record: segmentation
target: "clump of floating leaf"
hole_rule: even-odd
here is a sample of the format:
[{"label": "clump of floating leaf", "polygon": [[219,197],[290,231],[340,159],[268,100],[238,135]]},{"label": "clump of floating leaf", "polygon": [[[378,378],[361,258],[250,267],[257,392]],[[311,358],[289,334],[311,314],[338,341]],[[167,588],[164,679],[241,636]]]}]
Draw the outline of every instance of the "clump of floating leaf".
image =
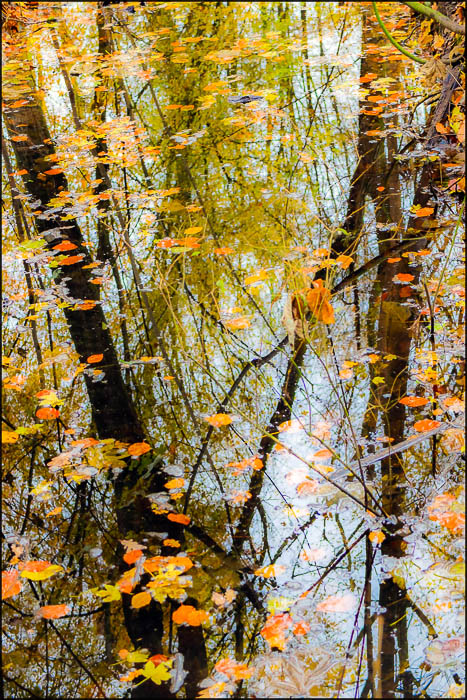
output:
[{"label": "clump of floating leaf", "polygon": [[57,619],[62,617],[68,614],[71,610],[70,606],[66,604],[59,604],[57,605],[49,605],[40,607],[36,612],[36,616],[41,617],[45,619]]},{"label": "clump of floating leaf", "polygon": [[176,624],[186,624],[192,626],[199,626],[209,619],[209,615],[205,611],[197,609],[190,605],[182,605],[173,613],[172,618]]},{"label": "clump of floating leaf", "polygon": [[226,658],[219,661],[215,666],[215,671],[223,674],[233,680],[238,680],[247,679],[252,676],[253,670],[248,668],[247,664],[242,664],[230,658]]},{"label": "clump of floating leaf", "polygon": [[21,592],[22,588],[22,584],[19,580],[19,573],[17,569],[13,569],[9,571],[3,571],[1,576],[2,580],[2,600],[12,597],[16,595]]},{"label": "clump of floating leaf", "polygon": [[268,617],[260,633],[263,638],[267,641],[271,648],[276,648],[282,651],[286,648],[287,641],[285,634],[291,626],[293,622],[292,617],[287,613],[279,613],[281,614],[272,615]]},{"label": "clump of floating leaf", "polygon": [[64,570],[62,566],[54,565],[47,561],[30,561],[24,564],[18,566],[22,569],[20,576],[34,581],[45,580],[57,573]]}]

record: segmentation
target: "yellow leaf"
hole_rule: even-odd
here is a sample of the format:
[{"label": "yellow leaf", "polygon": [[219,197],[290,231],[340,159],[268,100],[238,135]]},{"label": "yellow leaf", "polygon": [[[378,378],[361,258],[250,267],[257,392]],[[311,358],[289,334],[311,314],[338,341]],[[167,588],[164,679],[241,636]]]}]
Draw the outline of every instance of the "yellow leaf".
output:
[{"label": "yellow leaf", "polygon": [[40,561],[32,561],[25,564],[20,575],[21,577],[36,581],[41,580],[45,580],[57,573],[64,570],[62,566],[57,565],[53,565],[48,562]]},{"label": "yellow leaf", "polygon": [[1,442],[4,444],[11,444],[15,443],[18,439],[19,436],[17,432],[13,431],[3,431],[2,429],[2,438]]},{"label": "yellow leaf", "polygon": [[268,278],[268,272],[264,270],[261,270],[245,278],[244,283],[247,286],[266,279]]}]

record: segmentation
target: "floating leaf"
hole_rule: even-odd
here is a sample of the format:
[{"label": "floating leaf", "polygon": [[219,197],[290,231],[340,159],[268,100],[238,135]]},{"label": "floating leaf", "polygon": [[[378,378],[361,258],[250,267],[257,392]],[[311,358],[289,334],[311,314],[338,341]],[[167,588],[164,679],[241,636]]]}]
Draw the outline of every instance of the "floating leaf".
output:
[{"label": "floating leaf", "polygon": [[129,565],[133,564],[134,563],[140,559],[143,555],[143,551],[139,549],[132,549],[124,554],[123,557],[124,561]]},{"label": "floating leaf", "polygon": [[171,513],[167,515],[167,517],[171,521],[179,523],[183,525],[187,525],[190,523],[191,519],[190,517],[183,514],[175,513]]},{"label": "floating leaf", "polygon": [[231,254],[235,252],[232,248],[228,247],[220,247],[214,249],[214,253],[219,256]]},{"label": "floating leaf", "polygon": [[57,619],[62,617],[66,615],[71,611],[71,607],[66,604],[59,604],[57,605],[51,605],[43,606],[38,609],[36,613],[37,616],[47,619]]},{"label": "floating leaf", "polygon": [[281,565],[271,564],[258,569],[253,572],[257,576],[261,576],[266,578],[278,576],[286,571],[286,567]]},{"label": "floating leaf", "polygon": [[11,444],[15,443],[18,439],[19,438],[19,434],[15,431],[3,431],[2,429],[2,437],[1,442],[4,444]]},{"label": "floating leaf", "polygon": [[430,401],[424,397],[412,396],[407,396],[401,399],[400,399],[399,403],[403,404],[410,407],[418,407],[426,405]]},{"label": "floating leaf", "polygon": [[229,415],[220,413],[219,414],[215,414],[211,416],[205,417],[205,420],[209,423],[214,427],[221,427],[226,426],[232,423],[233,419]]},{"label": "floating leaf", "polygon": [[292,617],[286,613],[279,613],[281,614],[272,615],[268,617],[260,633],[263,638],[267,641],[271,648],[276,648],[282,651],[284,650],[287,643],[287,640],[285,636],[286,631],[292,626],[293,622]]},{"label": "floating leaf", "polygon": [[143,591],[132,596],[131,602],[131,606],[136,609],[146,606],[151,602],[152,598],[150,592]]},{"label": "floating leaf", "polygon": [[253,672],[246,664],[242,664],[230,658],[219,660],[214,667],[216,671],[225,675],[229,678],[236,681],[250,678]]},{"label": "floating leaf", "polygon": [[44,407],[40,408],[36,411],[36,417],[42,420],[50,420],[55,419],[61,414],[57,409],[49,407]]},{"label": "floating leaf", "polygon": [[97,363],[101,362],[104,356],[103,354],[92,354],[94,355],[90,355],[87,359],[87,362],[90,364]]},{"label": "floating leaf", "polygon": [[251,325],[250,317],[246,316],[242,316],[235,319],[231,319],[224,322],[225,326],[232,330],[240,330],[245,329],[250,327]]},{"label": "floating leaf", "polygon": [[379,531],[371,531],[368,536],[370,541],[374,544],[378,544],[384,541],[385,537],[384,533],[382,531],[378,530]]},{"label": "floating leaf", "polygon": [[307,304],[311,312],[316,319],[326,324],[331,324],[335,322],[334,313],[333,308],[329,302],[331,295],[330,291],[323,286],[323,282],[320,279],[313,282],[313,288],[308,291],[306,295]]},{"label": "floating leaf", "polygon": [[441,424],[439,421],[427,419],[422,420],[418,421],[413,426],[416,431],[421,432],[425,432],[436,428],[440,426]]},{"label": "floating leaf", "polygon": [[199,610],[190,605],[181,605],[172,615],[173,621],[177,624],[187,624],[191,626],[199,626],[209,619],[209,615],[205,611]]},{"label": "floating leaf", "polygon": [[170,490],[179,488],[183,487],[185,483],[185,479],[180,477],[181,478],[175,478],[171,480],[170,480],[164,484],[164,487]]},{"label": "floating leaf", "polygon": [[8,571],[3,571],[1,576],[2,580],[2,600],[12,597],[16,595],[21,592],[22,588],[22,583],[19,579],[19,573],[17,569],[13,569]]},{"label": "floating leaf", "polygon": [[322,612],[347,612],[355,608],[356,604],[355,597],[351,594],[347,594],[340,596],[330,596],[316,606],[316,610]]},{"label": "floating leaf", "polygon": [[104,603],[109,603],[113,601],[121,600],[121,594],[119,589],[115,586],[106,583],[103,590],[94,589],[90,589],[94,594],[102,598]]},{"label": "floating leaf", "polygon": [[36,581],[45,580],[57,573],[64,570],[62,566],[54,565],[47,561],[30,561],[22,566],[21,577]]},{"label": "floating leaf", "polygon": [[150,445],[143,441],[139,443],[134,443],[127,448],[128,453],[132,456],[140,456],[150,451],[151,449]]},{"label": "floating leaf", "polygon": [[414,212],[416,217],[420,217],[429,216],[434,213],[434,208],[430,207],[423,207]]},{"label": "floating leaf", "polygon": [[398,273],[400,274],[396,274],[393,278],[393,281],[402,282],[410,282],[414,279],[415,279],[414,275],[407,273]]}]

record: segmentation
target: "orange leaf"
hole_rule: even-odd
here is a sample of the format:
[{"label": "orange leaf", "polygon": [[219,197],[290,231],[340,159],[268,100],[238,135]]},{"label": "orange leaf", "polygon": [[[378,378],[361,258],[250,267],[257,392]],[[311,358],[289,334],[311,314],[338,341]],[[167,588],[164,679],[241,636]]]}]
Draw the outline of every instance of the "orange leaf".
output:
[{"label": "orange leaf", "polygon": [[299,496],[303,497],[312,494],[316,492],[319,484],[316,480],[311,479],[307,478],[306,480],[301,482],[296,486],[296,490]]},{"label": "orange leaf", "polygon": [[290,615],[286,613],[279,613],[281,614],[272,615],[268,617],[265,624],[260,633],[270,646],[277,648],[282,651],[284,650],[287,643],[285,633],[293,623],[293,621]]},{"label": "orange leaf", "polygon": [[211,425],[215,427],[220,427],[228,425],[232,423],[232,419],[229,415],[220,413],[221,414],[217,414],[210,416],[204,418]]},{"label": "orange leaf", "polygon": [[401,258],[399,257],[390,257],[392,258],[388,258],[387,261],[389,263],[395,263],[401,260]]},{"label": "orange leaf", "polygon": [[369,540],[374,544],[378,544],[384,541],[385,537],[384,533],[382,531],[378,530],[379,531],[373,531],[369,533]]},{"label": "orange leaf", "polygon": [[167,517],[171,521],[179,523],[183,525],[187,525],[190,523],[191,519],[190,517],[183,514],[175,513],[171,513],[167,515]]},{"label": "orange leaf", "polygon": [[50,175],[54,175],[58,174],[63,173],[63,169],[59,167],[55,168],[53,168],[46,171],[44,171],[44,174]]},{"label": "orange leaf", "polygon": [[17,142],[21,142],[26,141],[28,140],[28,136],[23,134],[24,135],[18,135],[11,137],[11,140]]},{"label": "orange leaf", "polygon": [[12,569],[11,571],[2,571],[2,599],[6,599],[13,596],[17,595],[21,591],[22,587],[22,583],[18,580],[19,574],[18,570]]},{"label": "orange leaf", "polygon": [[298,636],[304,635],[308,633],[310,629],[310,624],[304,621],[300,621],[295,624],[292,630],[293,633]]},{"label": "orange leaf", "polygon": [[329,450],[325,448],[318,451],[312,455],[312,459],[316,459],[320,460],[322,459],[326,459],[332,456],[334,454]]},{"label": "orange leaf", "polygon": [[399,273],[393,277],[393,281],[406,282],[410,282],[415,278],[414,275],[406,273]]},{"label": "orange leaf", "polygon": [[63,507],[62,506],[58,506],[46,513],[46,517],[51,517],[55,515],[59,515],[62,511]]},{"label": "orange leaf", "polygon": [[191,626],[199,626],[208,620],[209,616],[205,611],[199,610],[190,605],[182,605],[173,613],[172,618],[176,624],[187,624]]},{"label": "orange leaf", "polygon": [[185,483],[185,479],[183,478],[175,478],[171,480],[170,480],[164,484],[164,487],[170,490],[170,489],[174,489],[183,487]]},{"label": "orange leaf", "polygon": [[179,244],[179,242],[177,239],[165,238],[160,240],[156,243],[156,247],[161,248],[170,248],[174,246]]},{"label": "orange leaf", "polygon": [[125,562],[129,565],[133,564],[143,556],[143,551],[138,549],[134,549],[127,552],[123,555],[123,558]]},{"label": "orange leaf", "polygon": [[66,257],[60,261],[57,261],[57,264],[61,266],[66,266],[70,265],[75,264],[82,261],[84,257],[84,255],[76,255],[74,256],[70,256]]},{"label": "orange leaf", "polygon": [[456,512],[446,512],[438,514],[429,516],[431,520],[437,521],[443,526],[453,532],[459,529],[462,529],[465,525],[465,514]]},{"label": "orange leaf", "polygon": [[265,578],[274,577],[281,574],[285,572],[286,567],[279,565],[275,565],[271,564],[258,569],[254,571],[254,575],[265,577]]},{"label": "orange leaf", "polygon": [[168,657],[162,654],[156,654],[148,658],[148,661],[153,663],[156,667],[157,666],[161,663],[167,662],[169,660]]},{"label": "orange leaf", "polygon": [[217,255],[221,256],[222,255],[227,255],[235,252],[234,251],[232,248],[228,247],[222,247],[214,249],[214,253]]},{"label": "orange leaf", "polygon": [[398,402],[402,404],[411,407],[417,407],[425,405],[430,401],[424,397],[412,396],[406,396]]},{"label": "orange leaf", "polygon": [[322,280],[313,281],[313,288],[308,291],[306,297],[307,303],[311,312],[318,321],[322,321],[326,324],[331,324],[335,322],[333,308],[329,302],[331,295],[329,290],[323,287]]},{"label": "orange leaf", "polygon": [[143,607],[147,605],[151,602],[151,593],[144,591],[133,595],[131,601],[131,606],[136,609]]},{"label": "orange leaf", "polygon": [[54,408],[48,407],[42,407],[37,410],[35,414],[37,418],[44,420],[49,420],[57,418],[60,414],[58,410]]},{"label": "orange leaf", "polygon": [[131,456],[139,456],[146,453],[151,450],[150,444],[149,446],[145,441],[139,443],[135,443],[129,446],[127,450]]},{"label": "orange leaf", "polygon": [[425,419],[416,422],[413,426],[415,430],[419,432],[423,432],[431,430],[440,426],[441,424],[439,421],[427,419]]},{"label": "orange leaf", "polygon": [[438,122],[435,127],[437,132],[441,134],[447,134],[449,131],[442,123]]},{"label": "orange leaf", "polygon": [[418,217],[430,216],[434,212],[434,208],[428,207],[424,207],[419,209],[415,212],[415,216]]},{"label": "orange leaf", "polygon": [[37,616],[47,619],[57,619],[62,617],[68,614],[71,610],[70,606],[65,604],[60,604],[58,605],[51,605],[43,606],[38,609],[36,613]]},{"label": "orange leaf", "polygon": [[345,270],[348,269],[348,268],[353,261],[353,257],[346,255],[340,255],[336,258],[336,262],[340,264],[341,268]]},{"label": "orange leaf", "polygon": [[83,311],[92,309],[96,306],[97,302],[90,300],[86,300],[78,303],[77,306],[78,309]]},{"label": "orange leaf", "polygon": [[215,666],[216,671],[225,675],[232,680],[239,680],[251,678],[253,671],[249,669],[247,665],[239,663],[229,658],[225,658],[218,662]]},{"label": "orange leaf", "polygon": [[103,354],[92,354],[94,355],[90,355],[87,359],[87,362],[91,364],[93,363],[97,363],[101,362],[104,356]]},{"label": "orange leaf", "polygon": [[176,548],[180,548],[181,546],[180,542],[174,539],[169,539],[171,538],[163,540],[163,545],[169,547]]},{"label": "orange leaf", "polygon": [[77,247],[76,245],[67,240],[65,240],[53,247],[54,250],[65,251],[76,249]]}]

